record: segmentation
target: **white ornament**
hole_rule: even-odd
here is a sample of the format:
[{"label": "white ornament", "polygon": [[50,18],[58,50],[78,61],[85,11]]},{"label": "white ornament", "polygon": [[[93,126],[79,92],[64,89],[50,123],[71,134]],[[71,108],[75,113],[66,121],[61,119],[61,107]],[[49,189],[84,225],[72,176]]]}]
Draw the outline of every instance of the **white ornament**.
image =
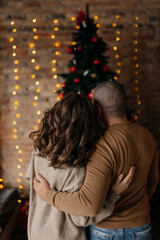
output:
[{"label": "white ornament", "polygon": [[89,72],[89,70],[86,70],[83,74],[83,76],[86,76]]},{"label": "white ornament", "polygon": [[86,24],[85,21],[82,21],[82,24],[84,28],[86,28]]}]

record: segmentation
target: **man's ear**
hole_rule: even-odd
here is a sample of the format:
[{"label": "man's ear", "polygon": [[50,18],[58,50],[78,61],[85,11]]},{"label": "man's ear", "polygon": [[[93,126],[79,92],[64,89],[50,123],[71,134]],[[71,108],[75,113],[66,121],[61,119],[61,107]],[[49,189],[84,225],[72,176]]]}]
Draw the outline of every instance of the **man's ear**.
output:
[{"label": "man's ear", "polygon": [[97,102],[96,105],[98,109],[98,116],[99,118],[102,114],[102,110],[99,104]]}]

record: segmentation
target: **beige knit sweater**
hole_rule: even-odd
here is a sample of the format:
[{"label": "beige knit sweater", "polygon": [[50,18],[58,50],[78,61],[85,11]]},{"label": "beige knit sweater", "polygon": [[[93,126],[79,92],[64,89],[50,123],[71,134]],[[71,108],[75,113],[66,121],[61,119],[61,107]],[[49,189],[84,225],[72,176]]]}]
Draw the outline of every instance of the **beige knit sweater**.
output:
[{"label": "beige knit sweater", "polygon": [[49,161],[46,159],[38,156],[36,152],[33,152],[32,155],[31,160],[26,176],[30,181],[30,202],[28,222],[28,239],[31,240],[86,240],[85,228],[81,226],[87,226],[98,222],[112,214],[114,205],[114,203],[120,198],[112,191],[108,197],[103,208],[100,212],[96,217],[78,217],[70,215],[60,211],[54,207],[49,205],[45,202],[40,199],[36,194],[33,188],[33,180],[36,174],[39,173],[46,178],[49,183],[51,188],[55,188],[59,191],[65,191],[70,192],[79,190],[83,183],[85,176],[85,168],[74,168],[70,167],[63,169],[54,169],[53,167],[49,167]]}]

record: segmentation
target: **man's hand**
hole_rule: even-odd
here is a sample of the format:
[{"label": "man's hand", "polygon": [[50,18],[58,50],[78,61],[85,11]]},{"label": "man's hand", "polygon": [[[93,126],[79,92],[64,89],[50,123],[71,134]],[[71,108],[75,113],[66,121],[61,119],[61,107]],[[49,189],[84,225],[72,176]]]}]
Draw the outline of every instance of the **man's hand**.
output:
[{"label": "man's hand", "polygon": [[121,173],[117,180],[114,184],[112,188],[115,192],[115,193],[119,195],[125,191],[129,186],[132,181],[134,175],[135,169],[135,167],[131,167],[129,171],[129,172],[125,178],[122,178],[125,176],[122,174]]},{"label": "man's hand", "polygon": [[47,192],[47,190],[50,190],[51,189],[49,184],[47,180],[42,176],[40,174],[36,174],[36,176],[33,181],[33,186],[35,190],[37,195],[43,200],[45,201]]}]

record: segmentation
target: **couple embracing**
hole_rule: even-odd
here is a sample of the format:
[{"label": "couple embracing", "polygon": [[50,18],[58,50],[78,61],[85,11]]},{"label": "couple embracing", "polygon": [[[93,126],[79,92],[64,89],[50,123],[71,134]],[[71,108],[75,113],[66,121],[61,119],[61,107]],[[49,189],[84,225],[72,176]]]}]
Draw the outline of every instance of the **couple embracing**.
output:
[{"label": "couple embracing", "polygon": [[28,240],[83,240],[87,239],[94,240],[111,239],[116,240],[120,240],[124,239],[129,240],[133,239],[150,240],[150,218],[149,214],[150,210],[149,201],[154,192],[159,179],[158,174],[158,156],[157,145],[154,139],[148,130],[139,125],[130,123],[127,119],[125,114],[126,110],[126,100],[124,91],[119,83],[112,81],[100,83],[94,90],[92,103],[87,97],[74,93],[69,93],[60,101],[53,106],[49,111],[44,114],[39,130],[30,134],[30,136],[33,140],[34,150],[27,173],[27,177],[30,181],[30,206],[28,222]]}]

